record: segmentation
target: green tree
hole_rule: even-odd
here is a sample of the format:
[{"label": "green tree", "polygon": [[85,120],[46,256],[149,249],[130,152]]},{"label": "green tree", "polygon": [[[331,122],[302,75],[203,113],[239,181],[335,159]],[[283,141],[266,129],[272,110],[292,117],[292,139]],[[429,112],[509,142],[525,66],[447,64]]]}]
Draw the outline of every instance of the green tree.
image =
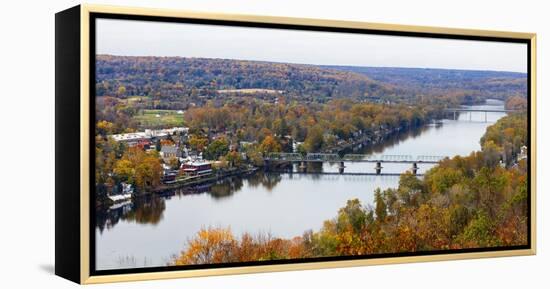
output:
[{"label": "green tree", "polygon": [[290,130],[286,121],[285,118],[280,118],[274,122],[275,132],[278,135],[282,137],[288,135],[290,132]]},{"label": "green tree", "polygon": [[216,160],[220,157],[226,155],[229,151],[229,145],[228,141],[224,138],[220,138],[211,142],[206,148],[204,152],[204,157],[209,160]]},{"label": "green tree", "polygon": [[472,181],[474,185],[473,189],[477,194],[477,198],[480,206],[488,213],[490,217],[495,217],[499,209],[499,207],[505,196],[505,189],[508,184],[508,180],[507,175],[503,173],[502,169],[498,167],[492,170],[487,167],[482,167]]},{"label": "green tree", "polygon": [[442,194],[446,194],[453,185],[460,183],[463,179],[463,175],[462,171],[449,167],[436,167],[428,172],[425,177],[425,181],[429,188],[432,193]]},{"label": "green tree", "polygon": [[320,126],[315,126],[309,130],[305,139],[304,144],[305,149],[309,152],[319,152],[322,148],[324,143],[323,130]]},{"label": "green tree", "polygon": [[496,145],[493,141],[489,140],[483,144],[483,149],[482,147],[483,155],[483,161],[485,166],[489,167],[493,167],[497,166],[500,162],[501,161],[502,149]]},{"label": "green tree", "polygon": [[375,199],[374,197],[375,205],[375,209],[376,219],[381,222],[384,222],[386,218],[387,214],[387,206],[384,200],[384,198],[380,189],[381,188],[377,188],[375,191]]},{"label": "green tree", "polygon": [[339,232],[343,231],[348,227],[352,228],[354,234],[359,235],[366,228],[367,213],[361,203],[358,199],[347,200],[346,206],[340,209],[338,213],[337,224],[337,229]]},{"label": "green tree", "polygon": [[493,246],[498,245],[498,241],[495,236],[494,231],[494,225],[495,225],[486,212],[480,211],[475,217],[468,225],[465,229],[463,233],[459,238],[460,241],[464,247],[482,247]]}]

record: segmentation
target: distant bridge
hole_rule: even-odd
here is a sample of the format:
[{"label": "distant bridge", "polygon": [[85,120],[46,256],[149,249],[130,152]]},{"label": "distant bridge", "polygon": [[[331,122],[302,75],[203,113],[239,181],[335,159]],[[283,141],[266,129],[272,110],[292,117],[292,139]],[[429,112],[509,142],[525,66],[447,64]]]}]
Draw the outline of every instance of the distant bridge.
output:
[{"label": "distant bridge", "polygon": [[340,162],[339,171],[340,174],[344,173],[345,166],[345,162],[353,162],[376,163],[375,170],[377,175],[381,175],[382,163],[407,163],[412,164],[411,170],[415,175],[417,172],[419,163],[431,164],[435,164],[447,157],[443,156],[421,155],[415,157],[408,155],[374,155],[352,154],[347,154],[341,157],[339,154],[319,153],[309,153],[305,155],[298,153],[270,153],[264,157],[264,162],[265,168],[269,168],[270,164],[274,162],[300,162],[300,169],[305,172],[307,168],[306,164],[309,162]]},{"label": "distant bridge", "polygon": [[519,112],[519,110],[501,109],[478,109],[458,108],[448,108],[444,110],[450,112],[452,112],[456,111],[457,112],[497,112],[506,113]]},{"label": "distant bridge", "polygon": [[448,108],[443,111],[445,111],[451,113],[452,111],[453,115],[453,120],[457,120],[457,113],[464,112],[470,112],[470,121],[471,119],[471,113],[474,112],[478,112],[485,113],[485,122],[487,122],[487,113],[491,112],[504,113],[508,113],[519,112],[519,110],[503,109],[478,109],[458,108]]},{"label": "distant bridge", "polygon": [[[323,175],[326,179],[329,177],[333,177],[330,179],[337,180],[339,175],[343,175],[348,177],[350,176],[354,178],[348,178],[344,180],[356,180],[356,177],[361,177],[369,179],[375,179],[380,176],[387,177],[398,177],[402,175],[402,173],[382,173],[376,174],[378,173],[358,172],[336,172],[314,171],[303,171],[295,172],[291,170],[277,170],[269,172],[282,173],[286,173],[291,175],[295,174],[302,175]],[[422,176],[425,174],[418,174],[417,172],[416,176]]]},{"label": "distant bridge", "polygon": [[436,164],[447,156],[441,156],[421,155],[414,157],[410,155],[375,155],[353,154],[347,154],[341,157],[337,154],[321,153],[309,153],[305,155],[298,153],[270,153],[263,159],[270,161],[306,162],[360,162],[375,163],[379,162],[384,163],[429,163]]}]

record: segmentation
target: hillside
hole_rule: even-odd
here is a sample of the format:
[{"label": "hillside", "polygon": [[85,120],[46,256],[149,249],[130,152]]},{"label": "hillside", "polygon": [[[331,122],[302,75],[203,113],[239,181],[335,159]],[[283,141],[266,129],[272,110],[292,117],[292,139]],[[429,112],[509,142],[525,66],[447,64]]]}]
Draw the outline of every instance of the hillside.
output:
[{"label": "hillside", "polygon": [[356,99],[396,95],[397,93],[393,87],[371,79],[363,74],[321,67],[312,65],[217,59],[169,57],[137,57],[98,55],[96,63],[96,87],[98,96],[113,96],[122,98],[135,95],[152,97],[161,100],[170,101],[199,102],[229,92],[237,95],[241,89],[246,94],[256,89],[258,95],[267,94],[272,95],[274,91],[293,99],[308,101],[324,102],[329,99],[346,97]]},{"label": "hillside", "polygon": [[167,57],[138,57],[103,55],[98,55],[96,63],[96,91],[98,97],[109,96],[121,99],[137,96],[142,97],[134,106],[140,108],[167,109],[185,109],[192,105],[202,105],[211,100],[218,105],[228,102],[238,101],[244,97],[266,100],[272,102],[282,96],[288,101],[324,103],[332,99],[345,98],[361,101],[367,101],[401,103],[439,103],[445,105],[470,104],[481,102],[488,98],[492,98],[505,100],[512,96],[526,97],[527,89],[526,75],[521,73],[488,71],[410,68],[363,67],[349,66],[322,66],[299,64],[222,59]]},{"label": "hillside", "polygon": [[470,95],[485,98],[492,98],[504,100],[511,96],[519,96],[526,97],[527,93],[527,83],[526,74],[513,72],[486,71],[468,70],[436,69],[412,68],[370,67],[343,66],[322,66],[323,68],[334,69],[362,74],[376,81],[396,86],[411,94],[422,94],[435,95],[465,92]]}]

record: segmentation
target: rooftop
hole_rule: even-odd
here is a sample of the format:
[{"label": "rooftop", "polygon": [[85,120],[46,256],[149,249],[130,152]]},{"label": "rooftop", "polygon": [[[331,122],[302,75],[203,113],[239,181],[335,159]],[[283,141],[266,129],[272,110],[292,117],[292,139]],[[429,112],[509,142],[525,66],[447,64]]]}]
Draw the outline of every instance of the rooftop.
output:
[{"label": "rooftop", "polygon": [[174,134],[176,132],[180,132],[187,133],[189,129],[186,127],[172,127],[174,128],[155,130],[147,129],[142,132],[138,132],[121,134],[117,134],[109,135],[116,141],[128,141],[144,139],[149,139],[153,137],[161,137]]},{"label": "rooftop", "polygon": [[161,148],[161,152],[164,153],[174,154],[177,153],[177,147],[173,145],[169,145],[171,146],[162,146]]},{"label": "rooftop", "polygon": [[196,166],[209,165],[212,163],[207,161],[201,160],[196,160],[198,161],[189,162],[185,163],[185,165]]}]

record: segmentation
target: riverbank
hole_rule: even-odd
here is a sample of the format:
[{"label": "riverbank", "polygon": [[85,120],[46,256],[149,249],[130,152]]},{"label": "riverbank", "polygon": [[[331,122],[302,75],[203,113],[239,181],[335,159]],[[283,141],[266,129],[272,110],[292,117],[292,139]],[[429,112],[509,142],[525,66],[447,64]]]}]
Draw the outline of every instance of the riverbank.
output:
[{"label": "riverbank", "polygon": [[359,136],[351,141],[336,146],[336,147],[329,149],[324,152],[329,153],[336,153],[340,154],[346,152],[353,151],[357,149],[361,149],[365,147],[373,147],[377,145],[382,145],[388,139],[393,136],[410,132],[411,130],[418,129],[422,127],[427,125],[427,123],[423,123],[413,127],[396,127],[392,129],[385,129],[376,131],[373,135],[365,135]]},{"label": "riverbank", "polygon": [[172,184],[164,184],[160,186],[149,192],[143,193],[139,195],[154,193],[162,192],[166,190],[177,189],[186,186],[190,186],[204,184],[219,181],[229,177],[236,176],[246,176],[252,174],[259,169],[256,167],[248,167],[244,168],[240,168],[228,169],[222,171],[220,170],[210,175],[200,177],[191,177],[176,179],[176,182]]},{"label": "riverbank", "polygon": [[[245,177],[250,175],[257,171],[258,167],[248,167],[244,168],[238,168],[219,170],[212,174],[204,176],[192,177],[185,177],[177,179],[173,184],[162,184],[151,190],[140,192],[135,192],[130,195],[132,196],[121,201],[125,201],[130,199],[143,197],[152,195],[161,194],[168,190],[173,190],[188,186],[193,186],[213,183],[230,177],[237,176]],[[101,200],[98,200],[96,207],[109,207],[118,203],[113,201],[109,196]]]},{"label": "riverbank", "polygon": [[368,147],[373,147],[383,145],[389,139],[396,136],[403,135],[412,131],[419,130],[431,124],[440,124],[442,120],[447,119],[447,115],[445,115],[445,111],[443,110],[436,112],[434,116],[428,117],[415,123],[408,123],[392,127],[393,126],[381,126],[375,131],[368,133],[361,131],[355,133],[354,137],[347,140],[342,140],[332,147],[324,149],[323,153],[339,153],[337,154],[347,153]]}]

